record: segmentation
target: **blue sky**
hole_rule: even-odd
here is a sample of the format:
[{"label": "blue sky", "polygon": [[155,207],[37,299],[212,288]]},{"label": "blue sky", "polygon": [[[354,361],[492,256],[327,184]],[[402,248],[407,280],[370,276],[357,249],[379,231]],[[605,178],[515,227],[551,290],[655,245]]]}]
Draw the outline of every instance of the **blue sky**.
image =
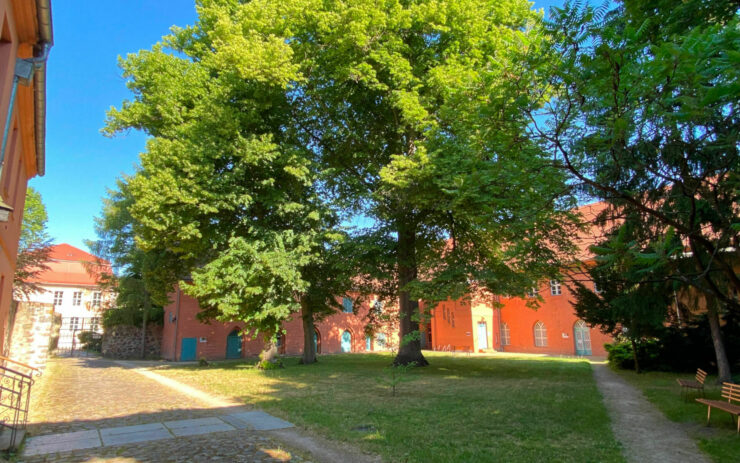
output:
[{"label": "blue sky", "polygon": [[[48,64],[47,106],[46,175],[31,180],[30,185],[40,191],[49,214],[49,233],[57,243],[66,243],[85,249],[84,240],[95,238],[93,218],[100,213],[102,199],[117,177],[132,173],[139,154],[144,149],[145,137],[136,131],[109,139],[99,133],[104,124],[106,109],[117,105],[130,96],[117,64],[117,57],[152,47],[174,25],[183,26],[194,23],[196,15],[193,0],[107,0],[100,2],[84,2],[84,8],[78,0],[55,0],[53,6],[54,46],[51,51]],[[561,4],[562,0],[536,0],[536,8],[545,8],[552,4]]]}]

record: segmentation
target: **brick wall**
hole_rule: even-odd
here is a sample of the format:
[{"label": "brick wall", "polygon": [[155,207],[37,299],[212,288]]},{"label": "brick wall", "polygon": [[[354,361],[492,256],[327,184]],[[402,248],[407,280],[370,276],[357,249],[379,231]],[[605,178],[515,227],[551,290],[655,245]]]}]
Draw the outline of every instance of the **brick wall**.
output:
[{"label": "brick wall", "polygon": [[[140,358],[141,352],[141,328],[136,326],[123,325],[119,325],[106,330],[103,336],[102,345],[102,354],[104,357],[121,359],[131,359]],[[145,353],[145,358],[161,358],[162,328],[160,325],[148,325],[147,330]]]},{"label": "brick wall", "polygon": [[40,369],[45,367],[49,351],[49,343],[52,332],[53,322],[53,306],[49,304],[22,302],[17,302],[11,336],[9,357],[13,359]]}]

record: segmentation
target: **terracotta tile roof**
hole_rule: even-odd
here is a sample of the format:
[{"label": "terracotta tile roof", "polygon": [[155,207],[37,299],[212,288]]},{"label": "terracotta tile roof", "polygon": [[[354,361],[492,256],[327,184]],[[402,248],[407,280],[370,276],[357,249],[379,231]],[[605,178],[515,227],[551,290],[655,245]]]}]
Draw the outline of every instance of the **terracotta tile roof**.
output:
[{"label": "terracotta tile roof", "polygon": [[35,279],[37,283],[90,286],[95,286],[99,283],[98,274],[110,274],[112,270],[109,262],[68,244],[60,244],[52,247],[48,264],[49,269],[41,274]]}]

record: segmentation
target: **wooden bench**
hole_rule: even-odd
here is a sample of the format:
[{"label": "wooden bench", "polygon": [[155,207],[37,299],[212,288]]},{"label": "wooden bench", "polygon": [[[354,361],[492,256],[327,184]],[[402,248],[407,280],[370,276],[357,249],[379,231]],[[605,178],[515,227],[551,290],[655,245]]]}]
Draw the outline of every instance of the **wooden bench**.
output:
[{"label": "wooden bench", "polygon": [[740,385],[726,382],[722,385],[722,397],[728,400],[726,402],[721,400],[696,399],[697,402],[704,404],[708,406],[707,421],[707,425],[709,425],[710,421],[711,410],[713,407],[729,413],[735,417],[738,417],[737,433],[740,434]]},{"label": "wooden bench", "polygon": [[701,393],[704,398],[704,384],[706,379],[707,373],[703,370],[699,368],[696,373],[695,380],[681,379],[677,379],[677,381],[682,388],[681,393],[685,400],[688,400],[688,393],[690,389],[695,389]]}]

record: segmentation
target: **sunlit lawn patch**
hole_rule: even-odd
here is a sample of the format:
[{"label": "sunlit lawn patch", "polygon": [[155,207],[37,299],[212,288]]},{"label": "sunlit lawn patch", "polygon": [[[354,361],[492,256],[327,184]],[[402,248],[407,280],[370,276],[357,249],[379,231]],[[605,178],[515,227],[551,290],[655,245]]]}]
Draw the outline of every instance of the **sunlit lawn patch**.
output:
[{"label": "sunlit lawn patch", "polygon": [[396,397],[375,380],[392,359],[389,355],[365,354],[322,356],[317,365],[301,366],[295,358],[287,358],[285,370],[262,372],[243,362],[223,362],[207,368],[176,366],[158,370],[163,374],[221,396],[234,397],[334,439],[350,442],[382,455],[386,461],[433,462],[548,461],[624,461],[610,430],[607,413],[601,402],[589,365],[584,361],[506,357],[467,357],[430,353],[431,366],[412,370],[413,381],[402,384]]}]

